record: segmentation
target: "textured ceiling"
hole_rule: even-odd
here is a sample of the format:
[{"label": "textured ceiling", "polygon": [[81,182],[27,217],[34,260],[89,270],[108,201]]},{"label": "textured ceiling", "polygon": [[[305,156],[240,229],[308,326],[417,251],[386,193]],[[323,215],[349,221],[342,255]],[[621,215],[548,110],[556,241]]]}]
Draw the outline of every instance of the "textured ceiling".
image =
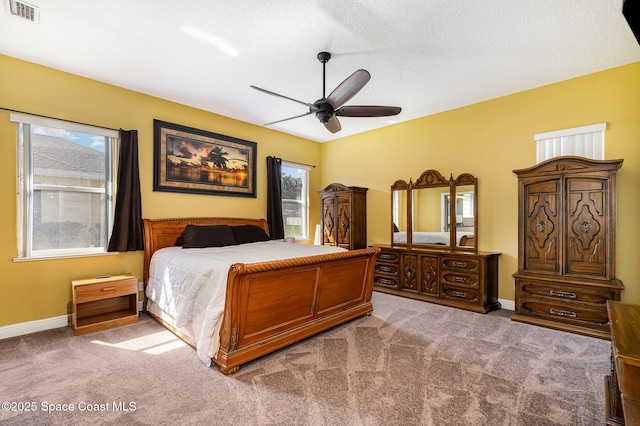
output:
[{"label": "textured ceiling", "polygon": [[400,122],[629,63],[640,61],[640,48],[621,12],[622,0],[376,0],[269,1],[207,0],[31,0],[27,3],[39,7],[40,21],[35,24],[7,14],[6,7],[0,14],[0,53],[259,125],[307,112],[306,106],[250,89],[251,84],[309,103],[322,97],[322,66],[315,56],[322,50],[334,55],[327,65],[327,94],[359,67],[371,72],[371,81],[345,105],[390,105],[403,107],[399,116],[383,118],[341,118],[342,132],[331,134],[312,115],[269,126],[273,129],[321,142],[366,131]]}]

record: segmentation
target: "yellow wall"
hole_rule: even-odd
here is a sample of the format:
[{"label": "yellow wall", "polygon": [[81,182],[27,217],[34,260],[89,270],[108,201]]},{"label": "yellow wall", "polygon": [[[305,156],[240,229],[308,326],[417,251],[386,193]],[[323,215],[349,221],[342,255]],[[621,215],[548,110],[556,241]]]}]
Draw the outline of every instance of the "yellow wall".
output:
[{"label": "yellow wall", "polygon": [[[0,55],[0,107],[111,128],[137,129],[139,133],[139,156],[143,217],[152,218],[190,216],[215,216],[266,217],[266,156],[277,156],[289,161],[318,165],[320,158],[320,144],[189,107]],[[0,221],[0,326],[65,315],[70,298],[70,279],[125,272],[136,273],[142,281],[142,252],[58,260],[14,262],[17,253],[16,238],[16,124],[9,121],[9,112],[0,109],[0,140],[4,154],[0,171]],[[153,192],[153,118],[257,142],[257,198],[247,198]],[[320,173],[318,166],[310,172],[310,224],[319,223],[319,200],[315,191],[320,188]]]},{"label": "yellow wall", "polygon": [[[113,128],[135,129],[139,130],[139,154],[144,217],[211,216],[266,217],[266,156],[275,155],[287,160],[319,166],[310,172],[311,225],[319,222],[319,198],[316,191],[333,182],[368,187],[368,244],[390,243],[390,185],[397,180],[415,179],[426,169],[436,169],[446,176],[468,172],[479,178],[479,250],[500,252],[499,298],[513,300],[513,274],[517,268],[517,180],[512,170],[533,165],[536,159],[532,134],[607,121],[606,157],[626,159],[618,175],[618,208],[617,275],[626,285],[622,300],[640,304],[640,286],[633,271],[639,237],[635,218],[639,210],[640,146],[640,63],[614,69],[391,126],[379,130],[320,144],[156,98],[0,55],[0,107]],[[5,184],[0,186],[0,277],[0,326],[65,315],[70,298],[70,279],[131,271],[142,277],[142,252],[92,257],[14,263],[16,253],[16,128],[7,111],[0,110],[0,144],[5,148],[0,177]],[[153,192],[153,118],[258,142],[257,199]]]},{"label": "yellow wall", "polygon": [[624,163],[618,173],[617,276],[625,285],[621,300],[640,304],[640,281],[633,268],[639,254],[640,229],[638,220],[640,205],[640,62],[633,64],[495,99],[322,144],[322,183],[334,182],[367,187],[367,240],[369,244],[388,244],[390,240],[390,186],[397,180],[416,180],[424,170],[435,169],[447,176],[468,172],[478,178],[479,228],[479,250],[502,253],[499,262],[499,295],[501,299],[514,300],[513,273],[517,271],[517,179],[512,170],[534,165],[536,160],[533,134],[599,123],[607,122],[605,154],[607,159],[624,158]]}]

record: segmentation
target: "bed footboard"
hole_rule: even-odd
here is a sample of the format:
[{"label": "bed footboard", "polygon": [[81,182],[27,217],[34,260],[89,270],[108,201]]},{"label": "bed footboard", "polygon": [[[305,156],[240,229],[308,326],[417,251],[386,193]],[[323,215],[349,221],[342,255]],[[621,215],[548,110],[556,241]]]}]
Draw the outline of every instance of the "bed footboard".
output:
[{"label": "bed footboard", "polygon": [[214,361],[226,375],[237,372],[240,365],[357,317],[370,314],[373,309],[371,302],[374,265],[379,248],[368,248],[340,253],[252,264],[233,264],[229,271],[224,315],[220,338],[220,349]]}]

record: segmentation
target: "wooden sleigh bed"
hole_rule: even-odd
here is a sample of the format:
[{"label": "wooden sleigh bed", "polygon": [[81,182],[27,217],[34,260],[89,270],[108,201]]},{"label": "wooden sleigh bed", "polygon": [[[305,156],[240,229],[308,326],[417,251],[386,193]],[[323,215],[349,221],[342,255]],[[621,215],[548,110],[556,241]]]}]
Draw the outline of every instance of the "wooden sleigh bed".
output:
[{"label": "wooden sleigh bed", "polygon": [[[224,374],[232,374],[238,371],[240,365],[355,318],[370,314],[373,309],[371,302],[374,265],[379,248],[367,248],[356,250],[256,263],[234,263],[228,270],[224,308],[219,335],[219,348],[217,354],[211,358]],[[265,219],[221,218],[174,218],[170,219],[144,219],[145,242],[144,261],[145,294],[149,279],[151,257],[157,250],[174,245],[187,225],[228,225],[233,226],[254,225],[269,233]],[[197,343],[188,334],[164,320],[162,315],[151,313],[145,300],[145,309],[150,315],[195,348]]]}]

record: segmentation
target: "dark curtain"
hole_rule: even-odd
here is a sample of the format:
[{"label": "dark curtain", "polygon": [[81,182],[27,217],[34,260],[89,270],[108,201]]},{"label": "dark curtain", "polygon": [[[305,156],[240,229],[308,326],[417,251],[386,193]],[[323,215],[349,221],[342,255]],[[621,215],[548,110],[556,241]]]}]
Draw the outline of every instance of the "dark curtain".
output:
[{"label": "dark curtain", "polygon": [[112,234],[108,248],[108,252],[121,252],[143,250],[144,246],[139,172],[138,159],[138,137],[137,130],[126,131],[120,130],[119,135],[120,143],[118,172],[114,222]]},{"label": "dark curtain", "polygon": [[267,221],[271,238],[276,239],[284,239],[284,229],[282,209],[281,173],[281,159],[274,157],[267,157]]}]

